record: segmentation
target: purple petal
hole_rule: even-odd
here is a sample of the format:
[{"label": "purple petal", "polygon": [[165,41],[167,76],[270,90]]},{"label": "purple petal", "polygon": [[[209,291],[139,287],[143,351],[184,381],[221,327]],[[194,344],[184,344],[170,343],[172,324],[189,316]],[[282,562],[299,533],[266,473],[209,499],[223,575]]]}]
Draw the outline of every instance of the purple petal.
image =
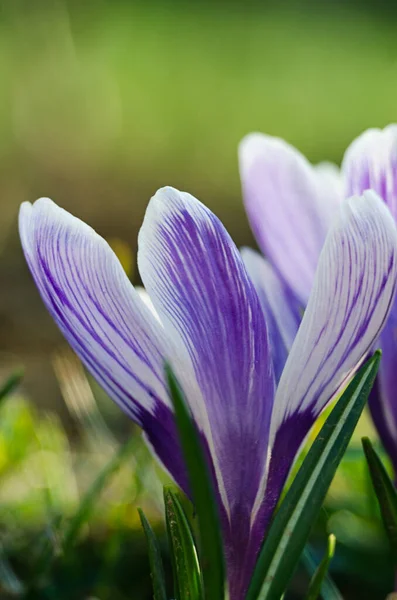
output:
[{"label": "purple petal", "polygon": [[372,192],[366,192],[363,197],[354,197],[342,204],[339,219],[331,229],[321,254],[311,296],[280,381],[275,400],[271,428],[271,439],[272,451],[265,500],[258,513],[258,518],[262,524],[267,522],[297,453],[306,436],[318,415],[368,353],[384,325],[394,297],[397,269],[397,232],[392,216],[382,201]]},{"label": "purple petal", "polygon": [[163,328],[142,301],[130,283],[115,255],[106,242],[89,227],[47,199],[40,199],[33,205],[25,203],[21,206],[19,226],[24,253],[37,286],[49,311],[66,338],[88,369],[108,393],[131,418],[145,428],[147,437],[156,450],[165,466],[182,487],[186,490],[186,477],[179,450],[163,373],[164,361],[171,352],[165,338]]},{"label": "purple petal", "polygon": [[301,319],[300,308],[294,296],[265,259],[258,253],[248,248],[243,248],[241,252],[244,263],[257,291],[263,309],[268,330],[276,381],[278,382],[285,365],[286,360],[299,327]]},{"label": "purple petal", "polygon": [[395,224],[388,210],[374,192],[366,192],[363,197],[354,197],[342,204],[339,219],[330,232],[322,252],[311,296],[300,328],[290,353],[277,393],[277,400],[272,418],[272,427],[278,428],[288,415],[308,408],[318,415],[350,372],[368,352],[385,322],[394,294],[396,274],[396,249],[397,234]]},{"label": "purple petal", "polygon": [[382,350],[382,358],[376,383],[370,397],[369,405],[372,417],[382,442],[392,461],[394,466],[395,472],[397,475],[397,339],[396,335],[397,329],[397,301],[395,301],[389,317],[380,337],[380,346]]},{"label": "purple petal", "polygon": [[267,467],[268,434],[274,391],[274,379],[264,318],[256,291],[243,265],[240,254],[219,220],[194,197],[171,188],[166,188],[159,191],[150,202],[139,237],[138,263],[143,281],[164,326],[178,348],[185,347],[191,359],[202,396],[188,397],[193,413],[206,438],[213,459],[223,515],[223,528],[226,547],[230,591],[234,600],[243,598],[253,566],[252,559],[259,547],[253,550],[250,541],[251,511],[256,499],[259,483]]},{"label": "purple petal", "polygon": [[294,148],[282,140],[260,134],[251,134],[241,142],[239,154],[244,202],[253,232],[262,251],[296,295],[302,305],[306,305],[312,285],[317,262],[329,227],[335,215],[340,198],[340,191],[335,181],[335,175],[330,173],[331,169],[323,166],[315,168]]},{"label": "purple petal", "polygon": [[373,189],[384,200],[389,207],[395,219],[397,219],[397,125],[392,124],[384,129],[369,129],[352,142],[345,154],[342,165],[342,170],[345,181],[346,195],[361,194],[364,190]]}]

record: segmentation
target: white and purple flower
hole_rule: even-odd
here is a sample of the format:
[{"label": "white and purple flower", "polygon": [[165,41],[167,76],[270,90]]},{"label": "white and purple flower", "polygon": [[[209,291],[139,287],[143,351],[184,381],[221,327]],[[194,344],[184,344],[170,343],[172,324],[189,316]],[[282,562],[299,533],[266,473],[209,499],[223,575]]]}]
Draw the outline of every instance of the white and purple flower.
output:
[{"label": "white and purple flower", "polygon": [[[369,129],[352,142],[345,154],[340,171],[335,165],[324,163],[312,166],[301,153],[281,139],[261,134],[249,134],[240,145],[240,167],[245,205],[257,242],[270,264],[258,255],[247,264],[252,274],[256,264],[266,263],[260,268],[268,270],[272,275],[256,275],[257,285],[264,295],[269,295],[264,288],[269,286],[270,277],[276,281],[279,288],[285,290],[277,305],[279,322],[284,322],[283,311],[289,320],[291,310],[305,306],[313,284],[316,266],[329,227],[342,202],[354,194],[362,194],[365,190],[373,189],[384,201],[397,221],[397,125],[390,125],[384,129]],[[382,359],[377,380],[369,400],[372,417],[397,474],[397,298],[393,304],[389,318],[378,343],[382,350]],[[281,369],[288,351],[279,343],[278,360]],[[265,308],[269,311],[268,300]]]},{"label": "white and purple flower", "polygon": [[[346,200],[326,237],[317,268],[311,291],[302,323],[287,286],[271,275],[262,277],[266,282],[262,311],[262,287],[253,285],[267,267],[260,257],[244,252],[252,279],[236,247],[217,217],[191,195],[164,187],[150,201],[139,237],[138,267],[151,302],[145,301],[130,283],[112,250],[91,228],[47,199],[21,205],[20,234],[26,259],[45,304],[72,347],[107,392],[131,418],[141,426],[154,453],[183,490],[190,493],[164,374],[164,361],[169,361],[178,377],[201,435],[214,481],[222,526],[230,600],[243,600],[266,529],[294,459],[317,416],[371,348],[385,321],[394,295],[397,272],[397,229],[384,203],[372,192]],[[288,357],[279,358],[282,345],[290,351]],[[289,230],[299,227],[299,210]]]}]

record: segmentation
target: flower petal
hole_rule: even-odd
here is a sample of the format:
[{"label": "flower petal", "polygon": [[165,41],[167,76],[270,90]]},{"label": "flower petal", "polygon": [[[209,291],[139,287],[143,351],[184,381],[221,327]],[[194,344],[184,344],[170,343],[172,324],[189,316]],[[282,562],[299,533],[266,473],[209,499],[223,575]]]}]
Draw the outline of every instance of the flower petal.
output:
[{"label": "flower petal", "polygon": [[248,248],[243,248],[241,252],[244,263],[257,291],[263,309],[268,330],[276,381],[279,381],[289,352],[300,325],[301,315],[296,299],[271,266],[260,254]]},{"label": "flower petal", "polygon": [[395,219],[397,219],[397,124],[392,124],[383,129],[369,129],[354,140],[345,153],[342,165],[342,170],[345,181],[346,195],[361,194],[364,190],[373,189],[387,203]]},{"label": "flower petal", "polygon": [[370,397],[369,406],[374,423],[377,429],[382,442],[392,461],[394,466],[395,472],[397,474],[397,379],[397,301],[395,301],[387,322],[382,332],[379,340],[382,351],[382,358],[376,383]]},{"label": "flower petal", "polygon": [[276,429],[293,414],[309,410],[317,416],[348,375],[366,355],[384,324],[394,295],[397,269],[397,232],[392,216],[374,192],[366,192],[363,197],[354,197],[343,203],[339,220],[331,230],[321,255],[313,290],[299,331],[296,337],[277,392],[277,400],[272,418],[272,427]]},{"label": "flower petal", "polygon": [[314,168],[316,175],[320,198],[322,199],[322,202],[328,204],[332,210],[331,219],[334,217],[334,211],[338,209],[340,203],[344,198],[344,184],[340,168],[336,164],[326,161],[324,161],[314,165]]},{"label": "flower petal", "polygon": [[251,555],[248,566],[244,566],[245,557],[253,550],[249,543],[251,510],[257,494],[259,483],[267,466],[268,432],[274,392],[274,379],[264,318],[257,294],[242,262],[240,254],[219,220],[194,197],[171,188],[163,188],[153,197],[149,205],[139,237],[138,263],[143,282],[169,335],[188,351],[203,397],[187,397],[194,415],[207,440],[214,464],[221,502],[227,517],[223,523],[229,573],[229,584],[234,598],[240,598],[253,568]]},{"label": "flower petal", "polygon": [[186,477],[179,449],[163,372],[165,358],[171,354],[162,327],[142,301],[125,274],[116,256],[107,243],[88,226],[57,206],[50,199],[41,199],[32,205],[26,202],[21,206],[19,224],[22,245],[30,269],[46,306],[68,341],[90,371],[108,393],[132,419],[143,427],[151,444],[157,448],[160,459],[182,487],[187,488]]},{"label": "flower petal", "polygon": [[[266,493],[267,502],[260,509],[264,511],[273,510],[297,452],[318,415],[370,350],[385,322],[394,296],[397,271],[397,230],[389,210],[374,192],[366,192],[363,197],[353,197],[341,205],[340,217],[331,229],[321,254],[311,296],[280,381],[275,400],[271,426],[271,439],[272,451]],[[258,517],[267,522],[269,515]]]},{"label": "flower petal", "polygon": [[[329,169],[326,176],[324,167],[314,168],[301,153],[281,139],[259,134],[250,134],[241,142],[239,150],[240,169],[245,206],[253,232],[262,251],[296,295],[302,305],[306,305],[309,296],[319,255],[330,224],[334,218],[339,199],[334,176],[331,185]],[[334,190],[337,197],[331,202]]]}]

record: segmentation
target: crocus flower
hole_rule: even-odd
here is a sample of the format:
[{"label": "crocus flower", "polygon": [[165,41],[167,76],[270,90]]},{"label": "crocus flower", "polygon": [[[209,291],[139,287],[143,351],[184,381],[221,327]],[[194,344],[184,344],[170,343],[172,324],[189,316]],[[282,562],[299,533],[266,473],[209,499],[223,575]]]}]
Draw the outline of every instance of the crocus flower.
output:
[{"label": "crocus flower", "polygon": [[159,190],[149,203],[139,236],[138,267],[150,301],[144,302],[127,278],[112,249],[91,228],[47,199],[21,205],[19,227],[24,253],[45,305],[76,353],[105,390],[144,431],[145,438],[162,465],[188,495],[189,487],[164,375],[164,360],[170,361],[182,387],[199,430],[214,481],[223,534],[230,599],[243,600],[264,534],[295,455],[319,413],[367,352],[380,332],[393,297],[397,272],[397,234],[394,222],[384,204],[372,193],[345,202],[324,246],[304,316],[276,390],[272,356],[265,319],[259,297],[235,245],[216,216],[192,196],[169,187]]},{"label": "crocus flower", "polygon": [[[282,298],[287,294],[289,307],[305,307],[313,283],[316,265],[329,227],[342,200],[354,194],[361,194],[368,189],[375,190],[389,208],[393,217],[397,220],[397,125],[390,125],[383,130],[371,128],[354,140],[345,153],[340,171],[335,165],[324,163],[313,167],[300,152],[282,140],[261,134],[251,134],[244,139],[240,147],[240,167],[245,205],[258,244],[270,262],[263,268],[261,277],[255,277],[264,297],[272,293],[274,286],[268,291],[270,278],[278,280],[278,286],[284,290]],[[397,319],[397,298],[393,305],[388,321],[378,342],[383,354],[378,377],[370,398],[369,405],[374,423],[397,472]],[[260,257],[247,257],[247,267],[251,272],[257,269],[255,265],[265,261]],[[288,352],[279,341],[277,355],[281,368]],[[275,298],[272,303],[278,307],[278,323],[283,320],[282,310],[285,303],[278,304]],[[266,309],[271,312],[267,300]]]}]

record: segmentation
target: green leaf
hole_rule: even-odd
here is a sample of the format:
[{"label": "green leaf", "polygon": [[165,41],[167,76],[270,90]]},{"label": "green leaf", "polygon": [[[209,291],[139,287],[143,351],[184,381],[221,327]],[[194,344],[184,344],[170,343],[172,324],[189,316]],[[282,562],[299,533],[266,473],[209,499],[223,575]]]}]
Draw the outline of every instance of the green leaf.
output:
[{"label": "green leaf", "polygon": [[176,423],[187,469],[195,508],[198,519],[200,538],[200,560],[205,596],[206,600],[222,600],[224,596],[225,571],[222,541],[219,517],[215,497],[212,480],[207,465],[198,430],[192,418],[179,385],[170,367],[166,365],[165,369],[171,398],[174,406]]},{"label": "green leaf", "polygon": [[23,375],[23,370],[18,370],[13,373],[5,382],[0,389],[0,402],[13,392],[21,382]]},{"label": "green leaf", "polygon": [[151,527],[142,510],[138,509],[142,525],[147,539],[149,551],[149,558],[153,590],[153,600],[167,600],[165,581],[161,554],[157,539]]},{"label": "green leaf", "polygon": [[61,554],[61,537],[59,532],[62,518],[58,514],[33,541],[31,553],[31,560],[32,564],[31,575],[29,578],[25,578],[25,585],[29,590],[41,588],[47,580],[57,559]]},{"label": "green leaf", "polygon": [[310,571],[314,571],[310,582],[306,600],[317,600],[321,593],[323,600],[342,600],[342,597],[334,584],[327,574],[330,562],[334,555],[336,538],[332,533],[328,538],[327,550],[321,562],[317,568],[312,569],[312,564],[313,564],[310,550],[306,547],[303,554],[304,559],[306,558],[305,562]]},{"label": "green leaf", "polygon": [[62,550],[66,554],[76,541],[82,527],[88,519],[101,493],[106,486],[113,475],[117,472],[124,462],[130,455],[131,451],[134,446],[134,437],[129,442],[120,448],[120,449],[105,467],[96,479],[83,498],[77,511],[70,521],[63,536]]},{"label": "green leaf", "polygon": [[348,444],[366,402],[377,372],[381,355],[378,350],[371,359],[360,369],[338,401],[315,440],[273,520],[258,560],[246,600],[279,600],[285,590],[299,560],[313,523],[317,517],[327,491]]},{"label": "green leaf", "polygon": [[24,585],[18,578],[15,574],[10,565],[7,559],[4,554],[3,550],[0,546],[0,592],[4,592],[9,595],[13,597],[19,597],[23,595],[26,591]]},{"label": "green leaf", "polygon": [[385,529],[389,539],[395,560],[397,559],[397,493],[393,483],[388,474],[383,464],[368,438],[364,436],[362,443],[370,474],[374,490],[378,501],[381,514]]},{"label": "green leaf", "polygon": [[164,497],[166,516],[167,531],[171,548],[171,554],[174,576],[174,583],[176,600],[202,600],[203,596],[201,573],[195,544],[191,529],[184,511],[175,493],[168,487],[164,487]]}]

